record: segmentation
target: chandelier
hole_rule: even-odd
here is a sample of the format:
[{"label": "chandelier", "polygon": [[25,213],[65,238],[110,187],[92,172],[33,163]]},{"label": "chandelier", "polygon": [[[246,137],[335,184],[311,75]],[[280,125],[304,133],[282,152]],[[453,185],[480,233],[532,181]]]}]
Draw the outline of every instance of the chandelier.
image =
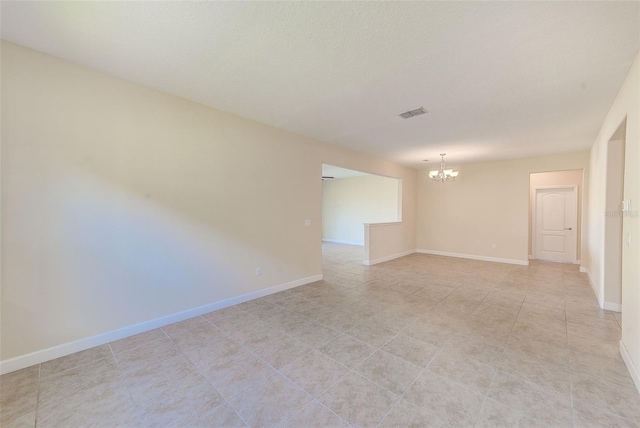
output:
[{"label": "chandelier", "polygon": [[452,169],[445,169],[444,157],[447,153],[442,153],[444,154],[440,154],[441,158],[440,169],[438,170],[429,170],[429,177],[432,182],[441,182],[443,183],[449,181],[455,181],[455,180],[459,173],[459,171],[455,171]]}]

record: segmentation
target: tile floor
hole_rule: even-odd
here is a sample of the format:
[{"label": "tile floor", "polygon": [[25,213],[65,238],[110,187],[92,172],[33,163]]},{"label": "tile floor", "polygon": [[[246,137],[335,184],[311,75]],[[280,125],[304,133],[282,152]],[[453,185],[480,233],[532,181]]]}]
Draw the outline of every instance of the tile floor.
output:
[{"label": "tile floor", "polygon": [[362,266],[362,248],[332,244],[325,245],[324,280],[232,307],[15,372],[0,377],[2,427],[149,426],[172,426],[402,427],[406,426],[479,427],[517,426],[636,427],[640,426],[640,397],[618,353],[620,330],[618,314],[600,310],[584,274],[575,266],[534,262],[526,267],[415,254],[372,267]]}]

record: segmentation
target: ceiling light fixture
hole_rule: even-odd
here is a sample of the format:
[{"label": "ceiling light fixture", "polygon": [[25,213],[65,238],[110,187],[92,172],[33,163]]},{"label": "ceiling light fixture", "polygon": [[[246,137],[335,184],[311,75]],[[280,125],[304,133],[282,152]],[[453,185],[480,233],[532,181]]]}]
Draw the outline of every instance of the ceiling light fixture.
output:
[{"label": "ceiling light fixture", "polygon": [[444,159],[445,153],[440,154],[441,158],[440,169],[438,170],[430,170],[428,174],[431,182],[440,182],[444,183],[448,181],[454,181],[460,172],[452,169],[446,169]]}]

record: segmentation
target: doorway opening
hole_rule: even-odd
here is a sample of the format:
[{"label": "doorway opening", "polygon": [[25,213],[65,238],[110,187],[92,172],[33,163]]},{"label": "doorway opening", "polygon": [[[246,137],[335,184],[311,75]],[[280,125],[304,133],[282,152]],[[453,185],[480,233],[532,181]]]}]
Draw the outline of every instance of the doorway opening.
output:
[{"label": "doorway opening", "polygon": [[625,156],[626,118],[610,139],[607,146],[606,185],[606,197],[604,256],[604,287],[601,305],[606,309],[621,312],[622,308],[622,259],[623,237],[623,222],[622,201],[624,197],[624,170]]},{"label": "doorway opening", "polygon": [[397,178],[387,177],[339,167],[326,164],[322,164],[322,233],[323,255],[323,273],[327,263],[338,263],[343,262],[361,266],[364,259],[365,224],[378,223],[389,223],[401,221],[401,180]]},{"label": "doorway opening", "polygon": [[529,249],[529,258],[548,261],[577,264],[581,264],[582,230],[582,203],[583,173],[583,169],[530,173]]}]

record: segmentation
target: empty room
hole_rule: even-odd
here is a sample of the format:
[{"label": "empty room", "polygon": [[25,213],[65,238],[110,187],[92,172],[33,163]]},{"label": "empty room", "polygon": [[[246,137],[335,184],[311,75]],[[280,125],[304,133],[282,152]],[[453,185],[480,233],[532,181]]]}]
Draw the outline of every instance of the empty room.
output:
[{"label": "empty room", "polygon": [[1,1],[0,6],[0,427],[636,427],[640,426],[640,1],[547,2],[103,1]]}]

